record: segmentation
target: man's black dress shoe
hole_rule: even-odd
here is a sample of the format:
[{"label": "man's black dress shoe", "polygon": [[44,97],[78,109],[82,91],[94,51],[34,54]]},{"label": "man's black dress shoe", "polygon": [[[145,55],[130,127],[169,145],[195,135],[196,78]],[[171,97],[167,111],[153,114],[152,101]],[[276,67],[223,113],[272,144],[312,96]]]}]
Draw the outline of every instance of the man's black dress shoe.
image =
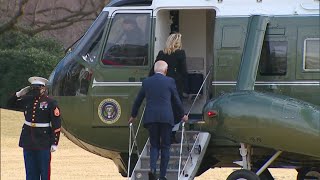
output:
[{"label": "man's black dress shoe", "polygon": [[167,178],[165,177],[160,177],[159,180],[167,180]]},{"label": "man's black dress shoe", "polygon": [[150,180],[157,180],[155,174],[151,172],[148,173],[149,179]]}]

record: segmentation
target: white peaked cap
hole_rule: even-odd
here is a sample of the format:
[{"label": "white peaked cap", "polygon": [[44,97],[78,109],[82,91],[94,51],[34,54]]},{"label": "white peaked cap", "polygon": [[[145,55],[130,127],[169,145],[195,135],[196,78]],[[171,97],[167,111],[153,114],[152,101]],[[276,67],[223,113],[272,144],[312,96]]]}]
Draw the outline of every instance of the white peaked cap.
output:
[{"label": "white peaked cap", "polygon": [[46,86],[46,85],[48,82],[48,80],[44,78],[40,77],[30,77],[28,80],[32,85],[35,84]]}]

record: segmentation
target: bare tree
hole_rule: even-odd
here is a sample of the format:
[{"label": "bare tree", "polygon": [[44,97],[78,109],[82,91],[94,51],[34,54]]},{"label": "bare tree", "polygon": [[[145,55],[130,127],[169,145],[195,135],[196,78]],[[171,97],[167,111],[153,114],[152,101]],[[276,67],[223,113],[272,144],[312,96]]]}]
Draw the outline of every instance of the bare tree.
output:
[{"label": "bare tree", "polygon": [[75,24],[79,28],[86,29],[98,15],[105,6],[110,0],[70,0],[66,1],[60,0],[0,0],[0,34],[10,30],[14,30],[22,32],[29,35],[34,35],[43,32],[51,32],[51,35],[56,36],[60,36],[61,32],[55,35],[54,31],[57,30],[64,29],[64,32],[69,31],[65,28]]}]

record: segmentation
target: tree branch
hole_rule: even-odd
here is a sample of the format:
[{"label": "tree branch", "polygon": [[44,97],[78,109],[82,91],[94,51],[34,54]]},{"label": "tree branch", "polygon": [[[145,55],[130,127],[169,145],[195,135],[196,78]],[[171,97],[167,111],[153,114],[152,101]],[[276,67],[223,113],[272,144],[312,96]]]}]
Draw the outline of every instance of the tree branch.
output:
[{"label": "tree branch", "polygon": [[[20,31],[26,34],[33,35],[45,31],[50,30],[54,30],[64,28],[70,26],[75,23],[80,22],[91,20],[94,20],[99,14],[109,0],[97,0],[98,2],[91,0],[79,0],[79,5],[76,11],[69,6],[69,7],[60,6],[51,8],[47,7],[38,10],[40,4],[39,0],[32,0],[29,2],[29,0],[19,0],[18,7],[13,17],[10,18],[9,21],[2,25],[0,25],[0,34],[11,29]],[[33,6],[29,6],[25,13],[24,11],[25,6],[28,2]],[[61,18],[55,14],[60,14],[65,15]],[[30,24],[26,26],[26,22]]]},{"label": "tree branch", "polygon": [[[39,26],[36,28],[26,28],[22,26],[15,26],[14,28],[26,34],[30,35],[34,35],[43,31],[50,30],[54,30],[64,28],[70,26],[75,23],[83,21],[90,20],[90,19],[86,18],[87,17],[95,12],[79,12],[76,14],[72,14],[63,18],[53,21],[49,22],[43,21],[36,21],[36,24]],[[91,19],[91,20],[94,20],[94,18]],[[39,25],[42,24],[42,26]]]},{"label": "tree branch", "polygon": [[1,26],[0,27],[0,34],[1,34],[11,28],[16,24],[18,20],[23,14],[23,10],[26,4],[29,0],[19,0],[18,9],[14,16],[6,23],[5,23]]}]

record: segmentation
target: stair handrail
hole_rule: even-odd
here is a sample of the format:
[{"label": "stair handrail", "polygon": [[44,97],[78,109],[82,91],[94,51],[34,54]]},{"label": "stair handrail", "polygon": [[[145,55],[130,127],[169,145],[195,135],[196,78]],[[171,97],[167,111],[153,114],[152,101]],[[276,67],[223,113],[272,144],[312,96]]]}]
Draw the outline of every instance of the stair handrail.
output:
[{"label": "stair handrail", "polygon": [[181,136],[180,149],[179,164],[178,173],[178,177],[179,179],[181,172],[180,174],[181,167],[182,153],[182,146],[184,138],[185,122],[183,122],[182,125],[182,132]]},{"label": "stair handrail", "polygon": [[[210,67],[208,72],[200,87],[194,100],[191,106],[188,111],[187,115],[188,117],[190,113],[200,93],[208,77],[211,72],[213,65],[213,63]],[[181,174],[180,170],[181,170],[182,151],[182,146],[185,134],[185,122],[183,122],[182,125],[182,130],[180,146],[180,152],[179,163],[178,176],[179,178]],[[188,146],[189,144],[187,138],[186,137],[186,142]],[[189,155],[190,153],[192,151],[189,151]]]},{"label": "stair handrail", "polygon": [[[128,165],[127,176],[128,180],[130,179],[130,173],[131,157],[132,152],[134,148],[135,146],[136,148],[136,152],[138,156],[139,157],[140,157],[140,153],[138,148],[138,144],[136,138],[139,132],[140,127],[141,125],[142,119],[144,115],[145,109],[145,105],[139,122],[139,123],[136,134],[134,131],[134,128],[132,122],[130,122],[129,127],[129,147],[128,151],[129,153]],[[132,144],[132,140],[133,138],[133,143]],[[132,138],[132,136],[133,136],[135,137]]]},{"label": "stair handrail", "polygon": [[183,175],[184,175],[185,171],[186,168],[189,161],[189,160],[193,161],[192,160],[191,152],[194,152],[195,146],[197,142],[199,139],[199,134],[198,134],[194,144],[193,144],[192,148],[189,152],[189,155],[186,162],[185,163],[185,164],[181,172],[181,174],[179,174],[178,180],[180,180],[180,176]]}]

